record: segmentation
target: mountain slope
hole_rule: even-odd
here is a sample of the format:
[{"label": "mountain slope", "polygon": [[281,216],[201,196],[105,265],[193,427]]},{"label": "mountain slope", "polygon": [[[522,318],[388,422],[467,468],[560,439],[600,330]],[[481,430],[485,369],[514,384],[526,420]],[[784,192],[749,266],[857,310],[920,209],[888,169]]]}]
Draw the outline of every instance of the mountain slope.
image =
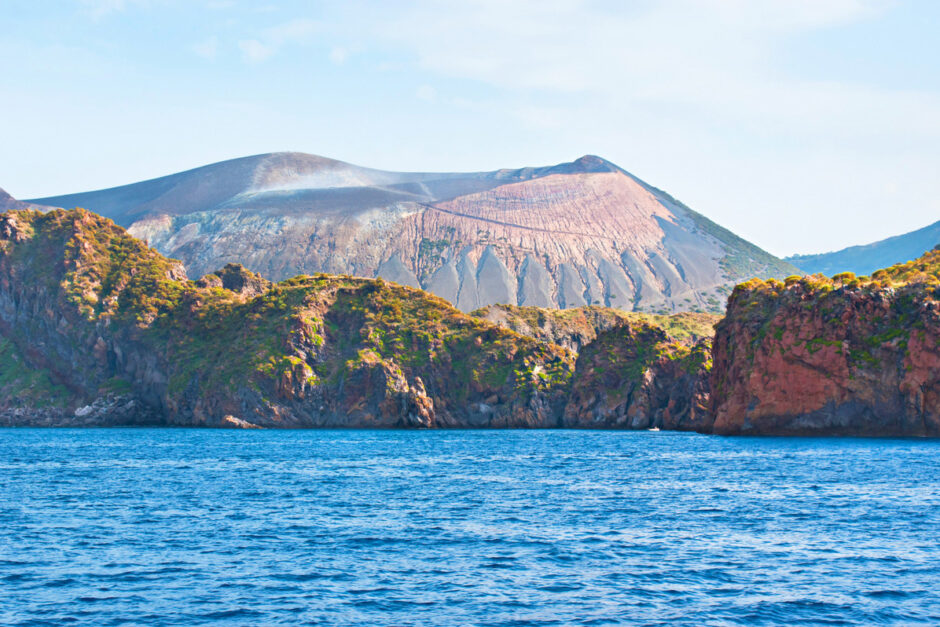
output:
[{"label": "mountain slope", "polygon": [[47,211],[53,207],[45,206],[17,200],[0,187],[0,212],[32,209],[36,210]]},{"label": "mountain slope", "polygon": [[272,153],[218,163],[173,175],[116,188],[36,200],[42,204],[67,207],[80,206],[114,219],[166,255],[181,259],[193,277],[235,261],[273,280],[320,272],[383,278],[436,293],[465,311],[496,303],[568,308],[585,305],[602,305],[637,311],[718,310],[734,283],[752,276],[780,277],[797,272],[792,266],[751,245],[611,163],[591,155],[557,166],[476,173],[407,173],[379,171],[302,153]]},{"label": "mountain slope", "polygon": [[853,246],[838,251],[813,255],[793,255],[785,259],[808,273],[818,273],[829,275],[847,271],[860,275],[868,275],[876,270],[915,259],[940,243],[940,221],[921,229],[865,245]]}]

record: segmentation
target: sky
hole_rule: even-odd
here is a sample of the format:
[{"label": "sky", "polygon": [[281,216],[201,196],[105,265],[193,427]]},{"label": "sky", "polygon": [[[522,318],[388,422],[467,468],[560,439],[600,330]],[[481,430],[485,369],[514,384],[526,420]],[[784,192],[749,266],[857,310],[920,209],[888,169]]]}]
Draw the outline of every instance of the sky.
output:
[{"label": "sky", "polygon": [[601,155],[774,254],[824,252],[912,230],[940,220],[940,2],[932,0],[399,0],[395,2],[269,2],[254,0],[1,0],[0,17],[0,187],[22,199],[117,186],[245,155],[288,150],[317,154],[375,168],[416,171],[473,171],[561,163],[586,154]]}]

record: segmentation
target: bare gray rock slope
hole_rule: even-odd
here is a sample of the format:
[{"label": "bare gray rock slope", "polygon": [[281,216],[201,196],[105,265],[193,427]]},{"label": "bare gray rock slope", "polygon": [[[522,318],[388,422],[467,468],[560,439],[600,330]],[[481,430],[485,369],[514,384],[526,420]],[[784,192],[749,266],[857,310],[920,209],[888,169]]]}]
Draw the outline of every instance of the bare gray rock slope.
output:
[{"label": "bare gray rock slope", "polygon": [[115,220],[164,254],[182,260],[191,276],[197,277],[235,261],[274,280],[320,272],[383,278],[434,292],[466,311],[496,303],[565,308],[593,304],[645,311],[720,310],[731,285],[752,276],[779,277],[795,273],[797,269],[741,239],[606,160],[591,155],[557,166],[476,173],[405,173],[380,171],[303,153],[274,153],[231,160],[168,176],[116,188],[33,200],[44,205],[85,208]]}]

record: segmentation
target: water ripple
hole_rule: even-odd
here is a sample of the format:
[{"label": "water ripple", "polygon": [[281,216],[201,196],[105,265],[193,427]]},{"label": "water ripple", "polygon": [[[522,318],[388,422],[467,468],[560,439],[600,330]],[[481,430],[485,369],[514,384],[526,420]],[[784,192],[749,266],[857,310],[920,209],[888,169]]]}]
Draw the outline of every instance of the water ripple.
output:
[{"label": "water ripple", "polygon": [[234,432],[163,429],[59,430],[2,429],[0,443],[0,625],[228,624],[233,625],[610,625],[614,624],[681,625],[843,625],[940,624],[940,442],[901,440],[721,438],[688,434],[581,432]]}]

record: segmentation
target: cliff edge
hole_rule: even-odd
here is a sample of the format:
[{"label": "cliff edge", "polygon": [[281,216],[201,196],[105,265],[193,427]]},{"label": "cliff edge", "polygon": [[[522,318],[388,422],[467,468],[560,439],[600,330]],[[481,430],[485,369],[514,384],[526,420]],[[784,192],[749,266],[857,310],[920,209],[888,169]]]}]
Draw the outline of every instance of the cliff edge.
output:
[{"label": "cliff edge", "polygon": [[731,295],[726,317],[718,324],[714,345],[714,366],[711,373],[711,407],[715,433],[746,434],[940,436],[940,251],[935,250],[913,261],[875,272],[870,278],[844,273],[829,279],[821,276],[791,277],[786,282],[753,280],[738,286]]}]

